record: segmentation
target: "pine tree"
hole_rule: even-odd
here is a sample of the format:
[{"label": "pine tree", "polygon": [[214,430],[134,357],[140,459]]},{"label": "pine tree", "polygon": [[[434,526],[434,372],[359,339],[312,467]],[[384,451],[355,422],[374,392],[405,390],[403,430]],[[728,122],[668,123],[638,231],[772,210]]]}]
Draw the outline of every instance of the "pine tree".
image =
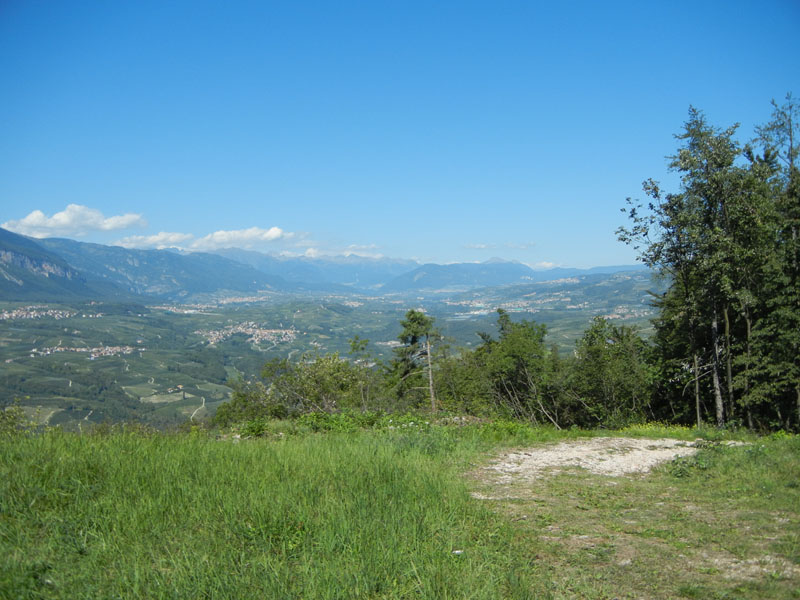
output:
[{"label": "pine tree", "polygon": [[765,320],[753,331],[754,349],[757,359],[757,374],[751,397],[772,409],[777,426],[789,428],[793,422],[800,429],[800,171],[797,166],[800,153],[800,107],[788,93],[784,104],[780,105],[773,101],[772,121],[757,129],[757,141],[763,149],[762,163],[774,163],[773,198],[776,220],[773,235],[774,246],[765,267],[764,300]]},{"label": "pine tree", "polygon": [[395,358],[390,366],[391,374],[396,381],[395,388],[398,395],[402,397],[418,387],[414,385],[421,373],[427,373],[428,393],[432,412],[436,412],[437,408],[435,392],[433,365],[433,343],[442,337],[434,326],[434,319],[421,311],[412,309],[406,313],[405,319],[401,321],[402,331],[398,338],[403,345],[395,350]]}]

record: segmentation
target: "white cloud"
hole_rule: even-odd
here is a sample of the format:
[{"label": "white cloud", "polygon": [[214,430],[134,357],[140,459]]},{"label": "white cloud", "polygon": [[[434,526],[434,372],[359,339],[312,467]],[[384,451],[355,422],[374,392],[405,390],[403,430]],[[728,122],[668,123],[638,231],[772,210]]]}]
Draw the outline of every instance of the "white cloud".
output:
[{"label": "white cloud", "polygon": [[179,247],[183,244],[194,238],[192,234],[176,232],[160,232],[157,234],[146,236],[130,236],[117,241],[115,245],[121,246],[127,248],[152,248],[159,249],[175,247]]},{"label": "white cloud", "polygon": [[544,270],[551,269],[559,265],[552,262],[546,261],[541,261],[536,263],[527,265],[536,270]]},{"label": "white cloud", "polygon": [[536,242],[505,242],[501,246],[496,243],[469,243],[464,245],[463,248],[474,250],[493,250],[501,247],[503,248],[515,250],[526,250],[536,247]]},{"label": "white cloud", "polygon": [[[366,245],[351,244],[345,248],[330,246],[307,245],[305,250],[296,251],[287,249],[280,250],[277,254],[283,257],[292,258],[303,257],[315,259],[317,258],[344,257],[356,256],[363,258],[384,258],[384,254],[370,251],[380,247],[374,244]],[[295,246],[300,248],[299,244],[294,243]]]},{"label": "white cloud", "polygon": [[154,248],[158,249],[174,247],[184,248],[188,250],[207,251],[230,247],[247,248],[258,248],[267,243],[292,240],[299,234],[287,232],[277,227],[267,229],[252,227],[247,229],[237,230],[220,230],[196,239],[193,234],[178,232],[162,232],[152,235],[129,236],[117,241],[116,245],[128,248]]},{"label": "white cloud", "polygon": [[93,231],[109,231],[129,228],[136,226],[146,226],[146,220],[139,214],[129,213],[121,215],[106,217],[99,210],[76,204],[69,204],[65,210],[56,213],[49,217],[39,210],[34,210],[22,219],[9,221],[2,224],[3,228],[25,235],[40,238],[55,236],[81,236]]},{"label": "white cloud", "polygon": [[505,243],[505,247],[512,249],[525,250],[530,249],[536,246],[536,242],[529,242],[519,243],[509,242]]},{"label": "white cloud", "polygon": [[235,230],[219,230],[194,241],[191,245],[192,249],[203,250],[211,250],[229,247],[251,248],[263,244],[293,237],[293,233],[285,231],[278,227],[272,227],[268,229],[252,227],[247,229]]},{"label": "white cloud", "polygon": [[381,253],[375,251],[379,249],[379,246],[375,244],[362,245],[356,244],[351,244],[343,250],[332,254],[340,254],[347,257],[352,256],[356,256],[366,258],[382,258],[385,256]]}]

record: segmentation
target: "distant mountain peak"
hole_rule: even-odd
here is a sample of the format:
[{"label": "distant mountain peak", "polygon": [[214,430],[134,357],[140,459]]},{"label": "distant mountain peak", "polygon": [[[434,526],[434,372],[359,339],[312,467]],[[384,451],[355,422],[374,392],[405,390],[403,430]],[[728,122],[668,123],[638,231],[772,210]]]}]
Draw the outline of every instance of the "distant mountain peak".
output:
[{"label": "distant mountain peak", "polygon": [[514,264],[521,265],[525,263],[523,263],[517,260],[512,260],[506,259],[499,257],[493,257],[480,264],[487,264],[485,265],[496,264]]}]

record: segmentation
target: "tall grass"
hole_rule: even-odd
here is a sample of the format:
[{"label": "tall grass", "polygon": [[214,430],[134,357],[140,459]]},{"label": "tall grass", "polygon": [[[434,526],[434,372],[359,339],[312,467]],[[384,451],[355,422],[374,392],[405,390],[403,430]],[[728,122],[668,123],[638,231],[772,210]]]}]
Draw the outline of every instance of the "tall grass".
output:
[{"label": "tall grass", "polygon": [[189,435],[180,436],[127,434],[82,436],[53,432],[40,435],[18,435],[0,440],[0,596],[14,598],[404,598],[408,597],[463,598],[527,597],[536,568],[514,552],[515,534],[508,525],[470,498],[456,471],[460,454],[445,437],[417,432],[391,435],[370,433],[311,435],[278,441],[252,440],[240,444]]},{"label": "tall grass", "polygon": [[[501,422],[462,426],[436,426],[411,418],[393,421],[373,430],[358,430],[339,420],[297,424],[275,422],[257,428],[263,437],[236,442],[194,433],[171,435],[113,431],[91,434],[0,432],[0,598],[554,598],[665,597],[752,598],[800,597],[800,591],[786,565],[800,565],[799,521],[800,436],[773,435],[736,448],[710,441],[699,454],[672,462],[645,477],[620,478],[612,483],[599,476],[575,472],[495,491],[496,499],[482,502],[469,497],[469,487],[483,485],[463,477],[491,449],[598,435],[602,432],[562,431]],[[693,439],[704,432],[649,425],[606,434]],[[764,566],[776,573],[731,580],[717,561],[748,567],[763,556],[773,557]]]}]

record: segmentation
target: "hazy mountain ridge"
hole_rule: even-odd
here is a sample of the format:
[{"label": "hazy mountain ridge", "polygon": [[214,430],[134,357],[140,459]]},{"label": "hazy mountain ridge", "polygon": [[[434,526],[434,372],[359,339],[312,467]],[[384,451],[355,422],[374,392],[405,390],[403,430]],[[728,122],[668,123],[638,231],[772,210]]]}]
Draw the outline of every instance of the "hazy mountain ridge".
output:
[{"label": "hazy mountain ridge", "polygon": [[0,300],[45,301],[87,299],[102,297],[116,297],[121,299],[124,295],[104,285],[89,281],[83,275],[60,256],[47,250],[33,240],[0,228]]},{"label": "hazy mountain ridge", "polygon": [[422,291],[457,293],[482,288],[525,284],[590,274],[603,274],[644,269],[640,266],[597,267],[590,269],[558,268],[539,272],[522,263],[493,259],[482,263],[420,264],[413,260],[365,257],[354,255],[338,257],[285,257],[232,248],[212,253],[193,253],[170,250],[140,250],[57,238],[33,239],[0,229],[0,299],[11,300],[74,298],[88,299],[150,297],[171,301],[189,301],[199,297],[290,293],[377,294],[412,294]]},{"label": "hazy mountain ridge", "polygon": [[450,289],[484,287],[517,283],[531,278],[534,272],[531,268],[519,263],[493,261],[488,263],[457,263],[446,265],[441,265],[433,263],[423,265],[390,281],[382,288],[382,292],[399,292],[411,290],[436,289]]},{"label": "hazy mountain ridge", "polygon": [[640,265],[597,267],[588,269],[566,268],[556,268],[545,270],[535,270],[522,263],[492,259],[482,263],[457,263],[445,265],[426,264],[389,282],[382,288],[381,292],[397,292],[415,290],[438,290],[450,292],[461,291],[478,288],[503,286],[557,280],[571,277],[598,274],[611,274],[616,272],[641,270],[646,268]]},{"label": "hazy mountain ridge", "polygon": [[354,255],[339,257],[285,257],[232,248],[215,251],[220,255],[253,267],[265,273],[272,274],[297,283],[337,284],[349,287],[353,292],[358,290],[392,294],[435,290],[447,292],[467,291],[472,289],[556,280],[576,276],[596,274],[609,274],[626,271],[647,270],[643,265],[626,265],[594,267],[586,269],[560,267],[544,270],[535,270],[520,262],[494,258],[480,263],[420,264],[413,260],[365,257]]},{"label": "hazy mountain ridge", "polygon": [[648,307],[653,298],[650,292],[658,294],[664,291],[667,282],[654,278],[648,269],[639,268],[609,273],[583,271],[579,274],[563,278],[511,285],[488,287],[449,296],[454,301],[463,301],[478,298],[486,302],[504,302],[525,300],[534,303],[539,299],[549,297],[566,306],[578,306],[587,302],[596,307],[605,306],[612,308],[623,299],[627,302],[634,301]]},{"label": "hazy mountain ridge", "polygon": [[40,239],[42,246],[59,255],[80,271],[111,282],[132,293],[177,300],[196,294],[207,294],[225,290],[250,293],[266,290],[286,290],[288,283],[278,277],[269,277],[251,267],[213,254],[199,253],[182,254],[161,250],[136,250],[57,238]]},{"label": "hazy mountain ridge", "polygon": [[253,267],[264,273],[279,276],[289,281],[299,283],[336,284],[366,290],[378,288],[399,275],[406,273],[417,267],[419,263],[414,260],[365,257],[356,255],[340,256],[322,256],[313,258],[302,256],[278,256],[234,248],[225,248],[214,253]]}]

